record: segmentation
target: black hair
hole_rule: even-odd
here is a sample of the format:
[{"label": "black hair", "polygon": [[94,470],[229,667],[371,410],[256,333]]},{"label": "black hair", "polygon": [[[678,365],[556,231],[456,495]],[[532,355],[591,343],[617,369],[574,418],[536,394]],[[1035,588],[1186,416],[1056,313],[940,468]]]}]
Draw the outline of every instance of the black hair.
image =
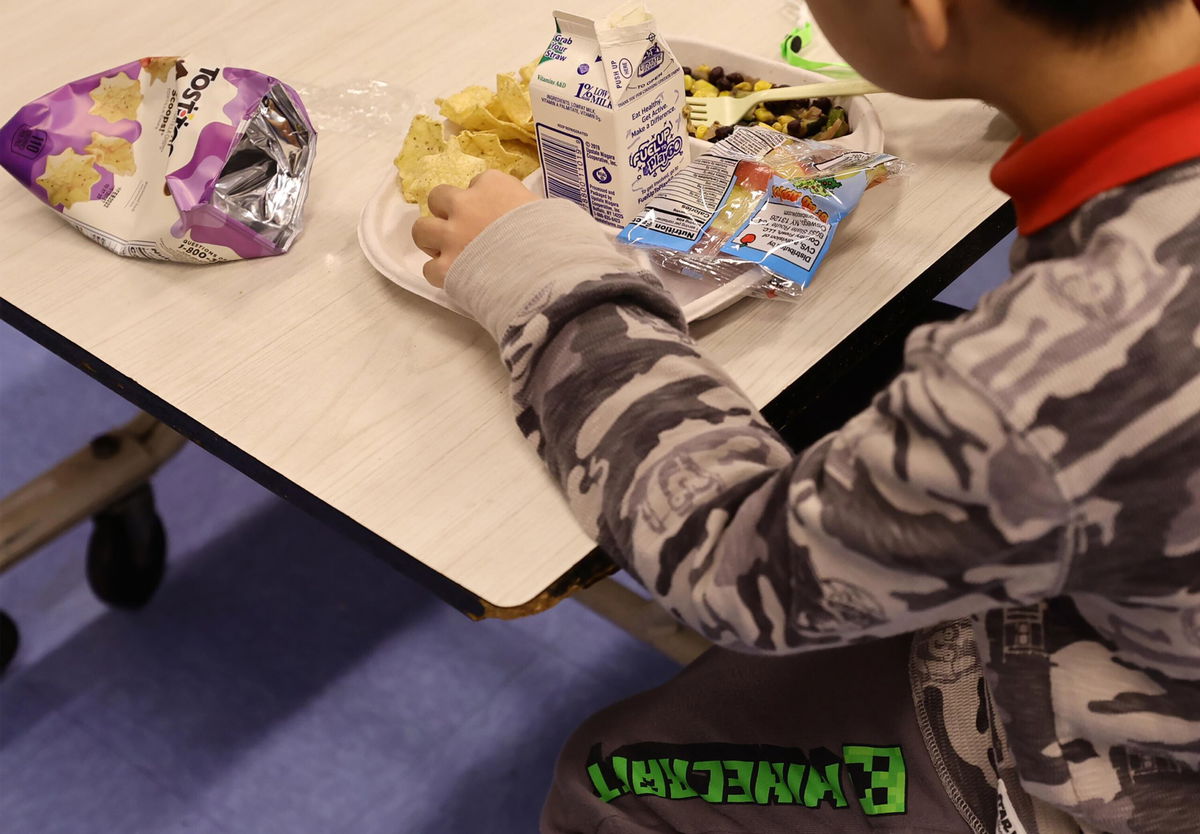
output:
[{"label": "black hair", "polygon": [[1180,0],[999,0],[1000,4],[1017,13],[1041,21],[1053,31],[1080,40],[1094,40],[1116,36],[1127,28],[1171,7],[1179,4]]}]

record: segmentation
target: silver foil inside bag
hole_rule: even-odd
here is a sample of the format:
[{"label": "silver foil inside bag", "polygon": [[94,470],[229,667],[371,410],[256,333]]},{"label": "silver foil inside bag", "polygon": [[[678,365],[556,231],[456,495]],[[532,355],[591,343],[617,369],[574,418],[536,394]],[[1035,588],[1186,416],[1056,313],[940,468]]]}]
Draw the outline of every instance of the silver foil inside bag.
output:
[{"label": "silver foil inside bag", "polygon": [[214,206],[285,251],[303,228],[301,212],[307,194],[308,178],[314,157],[316,136],[280,84],[274,84],[263,98],[257,110],[249,116],[242,134],[215,183],[213,198]]}]

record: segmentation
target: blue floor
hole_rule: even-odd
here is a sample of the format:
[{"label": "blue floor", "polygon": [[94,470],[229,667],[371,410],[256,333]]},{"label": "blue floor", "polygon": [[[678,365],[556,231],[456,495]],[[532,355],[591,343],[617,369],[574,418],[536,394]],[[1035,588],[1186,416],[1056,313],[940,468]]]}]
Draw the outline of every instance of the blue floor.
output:
[{"label": "blue floor", "polygon": [[[75,529],[0,578],[0,605],[22,626],[22,652],[0,684],[0,829],[7,834],[234,832],[303,834],[502,833],[532,831],[558,748],[573,728],[594,710],[671,677],[676,666],[571,601],[523,621],[471,623],[368,554],[196,447],[190,446],[160,472],[153,483],[170,539],[170,573],[151,606],[136,614],[109,610],[93,599],[82,577],[87,529]],[[0,325],[0,493],[8,492],[102,430],[131,416],[133,407],[5,325]],[[946,301],[969,301],[1004,274],[1000,252],[964,278]]]},{"label": "blue floor", "polygon": [[1002,282],[1010,275],[1009,254],[1016,236],[1013,231],[965,272],[939,295],[936,300],[965,309],[972,309],[984,294]]}]

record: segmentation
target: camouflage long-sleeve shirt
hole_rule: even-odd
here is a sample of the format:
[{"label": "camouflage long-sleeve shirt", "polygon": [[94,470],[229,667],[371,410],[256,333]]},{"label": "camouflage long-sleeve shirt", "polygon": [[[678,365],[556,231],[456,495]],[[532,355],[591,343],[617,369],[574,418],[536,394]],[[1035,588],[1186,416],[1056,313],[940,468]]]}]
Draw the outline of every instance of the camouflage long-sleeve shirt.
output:
[{"label": "camouflage long-sleeve shirt", "polygon": [[682,620],[719,644],[756,652],[795,652],[840,645],[972,618],[975,639],[1025,792],[1070,814],[1088,832],[1179,834],[1200,832],[1200,262],[1200,166],[1181,163],[1095,197],[1069,216],[1021,240],[1014,255],[1015,276],[960,320],[918,329],[907,342],[905,369],[861,415],[801,455],[786,446],[729,377],[690,340],[681,313],[652,277],[638,272],[583,213],[562,201],[534,202],[492,225],[454,265],[447,289],[495,335],[512,376],[519,426],[535,445],[585,529]]}]

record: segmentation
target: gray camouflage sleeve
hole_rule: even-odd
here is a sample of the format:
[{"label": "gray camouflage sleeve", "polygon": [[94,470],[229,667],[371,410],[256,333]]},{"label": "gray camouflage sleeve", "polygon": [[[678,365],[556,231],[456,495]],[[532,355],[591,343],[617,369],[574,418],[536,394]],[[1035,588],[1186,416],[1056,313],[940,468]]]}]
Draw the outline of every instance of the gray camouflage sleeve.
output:
[{"label": "gray camouflage sleeve", "polygon": [[[907,369],[863,413],[801,455],[793,454],[728,376],[689,340],[681,313],[656,280],[619,255],[586,214],[558,200],[528,205],[491,226],[454,265],[446,289],[494,333],[513,380],[512,391],[520,428],[536,447],[587,532],[680,618],[712,640],[737,649],[765,652],[800,651],[911,631],[998,605],[1023,604],[1058,592],[1068,568],[1067,525],[1070,509],[1043,457],[1007,425],[986,396],[953,371],[917,334],[910,340]],[[530,227],[554,228],[554,235],[530,241]]]}]

